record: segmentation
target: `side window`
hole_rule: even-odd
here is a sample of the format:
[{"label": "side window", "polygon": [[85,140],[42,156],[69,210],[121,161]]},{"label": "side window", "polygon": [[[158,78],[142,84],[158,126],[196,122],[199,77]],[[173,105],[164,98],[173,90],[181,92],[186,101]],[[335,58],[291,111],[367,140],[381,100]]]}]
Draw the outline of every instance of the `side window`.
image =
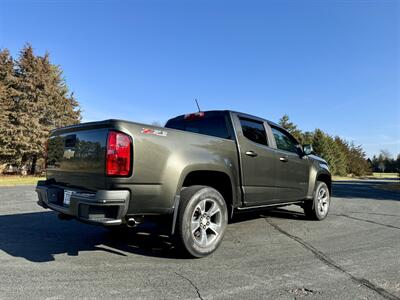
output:
[{"label": "side window", "polygon": [[268,146],[267,134],[266,133],[263,123],[247,119],[240,118],[240,121],[242,128],[243,133],[246,138],[256,143]]},{"label": "side window", "polygon": [[292,152],[298,154],[298,152],[295,141],[288,135],[286,133],[279,129],[274,127],[271,127],[276,143],[278,149],[287,151]]}]

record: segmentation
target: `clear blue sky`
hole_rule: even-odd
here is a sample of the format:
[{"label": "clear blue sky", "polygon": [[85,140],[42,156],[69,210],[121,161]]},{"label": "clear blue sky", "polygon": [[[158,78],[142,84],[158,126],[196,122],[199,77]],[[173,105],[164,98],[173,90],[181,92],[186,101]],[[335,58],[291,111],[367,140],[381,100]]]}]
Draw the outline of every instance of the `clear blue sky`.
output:
[{"label": "clear blue sky", "polygon": [[9,48],[15,57],[26,42],[31,43],[39,56],[49,50],[53,63],[61,65],[68,85],[82,104],[84,121],[111,118],[120,118],[144,122],[165,121],[172,116],[197,110],[192,99],[198,98],[202,109],[230,109],[247,112],[276,121],[285,113],[303,130],[312,130],[318,127],[331,134],[338,135],[363,146],[369,156],[387,148],[394,156],[400,152],[400,1],[219,1],[215,0],[175,1],[77,1],[44,1],[0,0],[0,48]]}]

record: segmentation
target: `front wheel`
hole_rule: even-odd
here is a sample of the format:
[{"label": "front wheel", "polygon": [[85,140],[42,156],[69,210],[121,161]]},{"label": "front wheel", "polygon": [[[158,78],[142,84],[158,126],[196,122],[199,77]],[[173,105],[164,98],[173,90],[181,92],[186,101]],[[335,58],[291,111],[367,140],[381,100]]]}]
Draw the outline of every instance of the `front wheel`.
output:
[{"label": "front wheel", "polygon": [[204,257],[215,251],[219,246],[223,238],[228,221],[228,214],[226,204],[221,194],[216,190],[210,187],[204,186],[192,186],[182,190],[176,227],[176,231],[179,245],[183,251],[193,257]]},{"label": "front wheel", "polygon": [[322,220],[326,218],[328,214],[330,206],[330,194],[328,186],[323,182],[317,180],[313,200],[311,201],[306,201],[303,206],[306,217],[313,220]]}]

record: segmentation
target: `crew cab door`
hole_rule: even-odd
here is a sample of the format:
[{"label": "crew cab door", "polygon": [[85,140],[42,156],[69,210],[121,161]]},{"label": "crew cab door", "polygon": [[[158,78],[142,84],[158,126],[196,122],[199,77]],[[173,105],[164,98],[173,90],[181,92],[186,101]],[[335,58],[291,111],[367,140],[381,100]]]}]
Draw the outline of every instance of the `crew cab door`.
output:
[{"label": "crew cab door", "polygon": [[299,147],[299,143],[287,132],[281,128],[270,125],[276,148],[275,153],[275,160],[277,163],[275,174],[277,190],[277,196],[280,202],[284,202],[300,200],[305,198],[307,193],[309,177],[309,162],[307,156],[303,156]]},{"label": "crew cab door", "polygon": [[275,176],[275,171],[276,163],[274,150],[269,145],[268,137],[264,121],[242,116],[235,115],[234,120],[238,142],[239,153],[241,162],[242,183],[242,187],[244,191],[244,201],[247,206],[253,206],[267,204],[273,202],[276,197]]}]

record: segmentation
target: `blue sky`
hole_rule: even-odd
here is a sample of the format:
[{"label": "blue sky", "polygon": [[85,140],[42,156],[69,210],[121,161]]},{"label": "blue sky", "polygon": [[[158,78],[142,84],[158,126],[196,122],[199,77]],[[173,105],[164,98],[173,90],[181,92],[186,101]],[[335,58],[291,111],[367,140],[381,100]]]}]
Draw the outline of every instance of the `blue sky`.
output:
[{"label": "blue sky", "polygon": [[68,84],[82,105],[84,121],[119,118],[142,122],[165,121],[170,117],[196,110],[193,99],[198,98],[202,109],[231,109],[258,115],[276,122],[285,112],[303,130],[322,129],[333,135],[338,135],[363,146],[369,156],[378,153],[380,149],[387,149],[394,155],[400,154],[400,1],[271,1],[151,1],[88,1],[44,1],[0,0],[0,48],[9,48],[15,57],[26,42],[30,42],[39,56],[46,51],[50,52],[52,62],[61,66]]}]

